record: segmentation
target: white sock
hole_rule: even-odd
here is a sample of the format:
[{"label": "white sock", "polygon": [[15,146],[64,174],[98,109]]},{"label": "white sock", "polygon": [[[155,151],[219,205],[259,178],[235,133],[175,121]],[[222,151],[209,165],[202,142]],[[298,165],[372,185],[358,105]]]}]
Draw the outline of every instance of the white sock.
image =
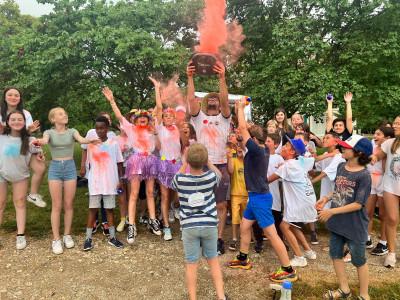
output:
[{"label": "white sock", "polygon": [[379,244],[380,243],[385,246],[387,246],[387,241],[379,240]]},{"label": "white sock", "polygon": [[372,240],[371,239],[371,236],[369,234],[368,236],[368,241]]}]

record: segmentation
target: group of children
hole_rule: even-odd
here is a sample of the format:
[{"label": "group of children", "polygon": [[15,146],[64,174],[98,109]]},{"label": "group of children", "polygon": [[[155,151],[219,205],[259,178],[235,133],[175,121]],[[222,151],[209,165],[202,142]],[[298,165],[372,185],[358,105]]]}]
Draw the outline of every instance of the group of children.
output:
[{"label": "group of children", "polygon": [[[218,258],[220,233],[218,229],[219,211],[214,191],[223,178],[220,168],[213,165],[208,158],[211,150],[196,142],[196,127],[191,124],[189,119],[179,118],[176,109],[162,106],[160,82],[150,77],[155,87],[156,106],[153,112],[133,110],[124,116],[118,108],[112,91],[107,87],[102,90],[119,122],[120,135],[116,135],[110,130],[111,118],[108,113],[102,113],[95,119],[95,127],[84,138],[74,129],[68,127],[68,116],[64,109],[58,107],[50,110],[49,119],[53,126],[37,139],[30,136],[40,126],[22,106],[21,92],[15,88],[5,89],[1,106],[2,122],[0,140],[0,225],[6,204],[8,183],[12,183],[17,225],[16,247],[20,250],[25,248],[26,199],[42,207],[46,205],[37,191],[43,175],[44,156],[41,146],[48,144],[51,156],[48,174],[48,184],[52,200],[51,223],[53,235],[52,250],[55,255],[75,246],[71,233],[77,177],[74,155],[74,144],[81,143],[83,150],[81,172],[88,179],[89,209],[84,247],[85,252],[93,248],[92,234],[97,229],[99,209],[104,209],[103,225],[108,234],[108,243],[118,249],[124,245],[117,237],[116,231],[122,232],[127,227],[127,243],[133,244],[137,235],[136,221],[139,193],[144,184],[148,215],[147,225],[152,234],[163,236],[166,241],[172,240],[170,207],[178,206],[186,264],[186,277],[190,297],[195,300],[197,263],[202,253],[207,258],[219,299],[226,299]],[[395,253],[396,227],[398,223],[400,188],[400,115],[394,120],[393,127],[383,126],[376,130],[372,143],[364,137],[353,134],[351,107],[352,93],[345,93],[346,119],[332,119],[332,97],[327,97],[328,107],[327,131],[322,141],[310,131],[300,114],[293,114],[290,126],[284,109],[277,110],[274,119],[267,122],[265,128],[246,122],[244,114],[245,98],[238,102],[235,110],[238,121],[225,138],[227,170],[230,176],[230,209],[232,220],[232,238],[228,249],[240,252],[228,265],[232,268],[250,269],[249,247],[252,236],[252,228],[257,228],[270,242],[282,266],[268,277],[275,282],[298,279],[295,267],[305,267],[308,260],[315,260],[318,256],[309,243],[318,244],[315,222],[320,219],[331,233],[329,251],[340,285],[337,290],[327,291],[324,297],[328,299],[347,298],[351,295],[344,269],[345,244],[351,261],[357,267],[360,283],[360,299],[368,299],[368,268],[366,263],[365,248],[373,248],[372,255],[386,255],[384,266],[394,267],[396,260]],[[381,222],[380,239],[374,248],[372,238],[373,217],[377,205]],[[155,185],[160,186],[162,222],[157,217]],[[115,206],[118,197],[121,216],[120,223],[116,226],[113,210]],[[64,234],[60,236],[60,216],[64,208]],[[312,185],[321,180],[319,201]],[[310,243],[303,232],[307,226],[311,233]],[[33,172],[30,194],[28,188],[31,168]],[[316,147],[322,147],[327,152],[317,155]],[[287,246],[294,252],[294,257],[289,259]]]}]

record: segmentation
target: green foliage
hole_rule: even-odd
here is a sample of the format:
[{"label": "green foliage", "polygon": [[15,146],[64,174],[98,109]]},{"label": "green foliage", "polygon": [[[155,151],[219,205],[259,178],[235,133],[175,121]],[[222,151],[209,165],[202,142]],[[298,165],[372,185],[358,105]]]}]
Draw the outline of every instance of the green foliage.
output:
[{"label": "green foliage", "polygon": [[[97,112],[110,109],[100,92],[102,85],[108,85],[114,90],[118,102],[124,112],[134,107],[146,108],[154,105],[151,82],[146,78],[151,74],[168,79],[175,73],[183,74],[196,40],[196,24],[201,16],[202,1],[180,0],[129,1],[81,0],[40,0],[39,2],[53,4],[55,8],[51,14],[38,18],[21,15],[14,1],[8,0],[0,4],[0,32],[3,37],[0,41],[0,86],[15,85],[23,88],[28,109],[48,127],[47,112],[51,107],[62,106],[68,111],[72,125],[83,129],[90,127]],[[372,130],[382,119],[391,119],[400,113],[400,2],[387,0],[349,1],[342,0],[328,1],[290,1],[228,0],[228,17],[237,19],[244,26],[246,52],[240,61],[227,72],[230,92],[251,95],[254,99],[256,117],[262,122],[272,117],[274,109],[280,106],[285,107],[289,115],[296,111],[322,118],[326,107],[325,94],[332,91],[342,114],[344,106],[342,96],[348,89],[354,92],[353,110],[358,126],[365,130]],[[196,78],[197,91],[214,91],[219,88],[215,78]],[[184,79],[178,82],[184,88]]]}]

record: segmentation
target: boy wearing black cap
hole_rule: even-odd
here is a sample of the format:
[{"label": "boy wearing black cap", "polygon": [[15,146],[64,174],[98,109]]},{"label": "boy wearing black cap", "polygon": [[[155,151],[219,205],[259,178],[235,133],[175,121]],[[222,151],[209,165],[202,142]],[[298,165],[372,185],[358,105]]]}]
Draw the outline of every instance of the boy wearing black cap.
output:
[{"label": "boy wearing black cap", "polygon": [[[359,299],[369,300],[368,289],[368,267],[366,263],[365,250],[365,245],[368,238],[368,219],[365,205],[371,190],[371,178],[366,166],[370,161],[373,149],[371,142],[366,138],[359,135],[353,135],[345,141],[337,140],[339,145],[344,148],[343,157],[347,162],[339,164],[335,181],[335,188],[334,192],[322,198],[316,203],[316,207],[319,212],[319,218],[322,222],[326,222],[326,226],[331,233],[330,242],[330,254],[339,283],[339,288],[336,290],[329,290],[323,297],[327,299],[335,299],[339,298],[346,299],[351,297],[350,289],[346,275],[343,254],[344,245],[348,244],[352,258],[351,262],[357,269],[360,286],[360,294]],[[325,204],[330,201],[331,209],[323,209]]]},{"label": "boy wearing black cap", "polygon": [[[308,172],[313,168],[314,162],[314,157],[304,157],[306,150],[304,143],[301,139],[288,139],[288,142],[282,148],[281,155],[285,161],[268,179],[270,183],[280,178],[282,179],[284,199],[284,203],[283,220],[280,225],[281,230],[292,249],[294,253],[294,257],[291,261],[291,266],[303,267],[307,266],[307,259],[316,260],[316,253],[312,250],[305,237],[302,230],[303,226],[307,223],[314,223],[317,219],[317,213],[315,207],[316,198],[312,184],[308,176]],[[305,250],[303,255],[299,242]]]}]

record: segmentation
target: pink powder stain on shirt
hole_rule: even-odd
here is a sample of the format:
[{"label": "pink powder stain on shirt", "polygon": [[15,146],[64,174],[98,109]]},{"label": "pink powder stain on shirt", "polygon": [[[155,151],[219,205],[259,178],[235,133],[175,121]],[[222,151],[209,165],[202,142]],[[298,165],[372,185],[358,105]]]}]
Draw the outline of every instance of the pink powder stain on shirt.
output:
[{"label": "pink powder stain on shirt", "polygon": [[100,180],[104,175],[108,173],[109,169],[110,157],[109,153],[105,151],[101,151],[99,145],[95,145],[90,144],[88,147],[89,161],[90,169],[93,173],[94,182],[94,186],[98,186],[99,184],[103,184],[103,181]]},{"label": "pink powder stain on shirt", "polygon": [[212,126],[204,126],[202,130],[201,134],[204,135],[205,139],[207,139],[209,143],[209,146],[215,149],[217,146],[218,132],[216,128]]},{"label": "pink powder stain on shirt", "polygon": [[[180,134],[179,129],[175,126],[168,126],[167,129],[168,134],[159,141],[162,145],[162,147],[166,153],[170,154],[174,152],[176,145],[176,144],[180,144]],[[176,159],[180,157],[174,157]]]},{"label": "pink powder stain on shirt", "polygon": [[151,135],[149,131],[149,127],[147,126],[134,126],[133,129],[135,132],[135,136],[136,138],[134,142],[135,148],[140,149],[141,152],[145,152],[148,153],[152,152],[151,149],[151,143],[150,139]]}]

